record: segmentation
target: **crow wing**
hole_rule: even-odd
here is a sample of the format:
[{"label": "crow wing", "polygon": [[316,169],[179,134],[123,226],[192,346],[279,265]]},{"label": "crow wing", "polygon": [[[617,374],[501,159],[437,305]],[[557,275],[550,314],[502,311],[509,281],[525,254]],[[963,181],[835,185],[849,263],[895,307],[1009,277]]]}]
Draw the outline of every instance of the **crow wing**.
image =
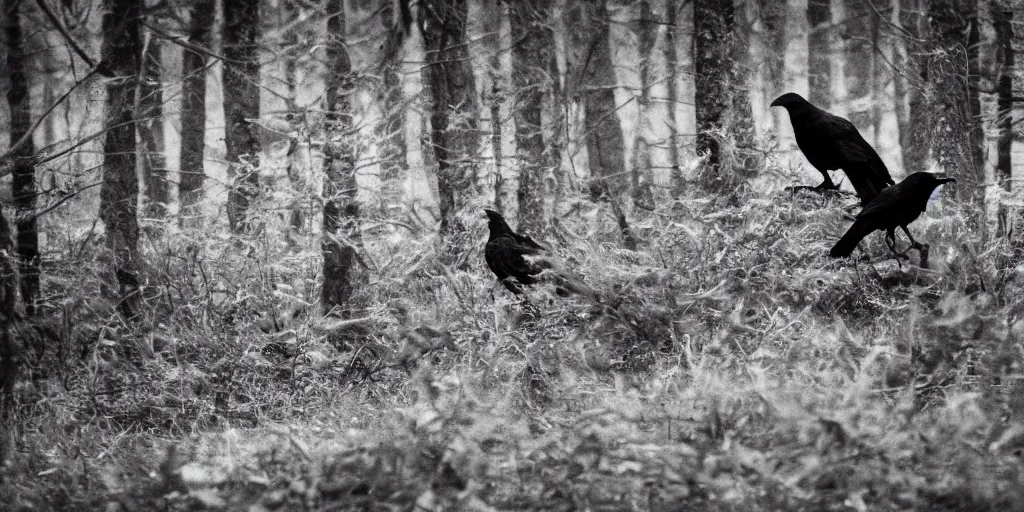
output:
[{"label": "crow wing", "polygon": [[485,249],[485,259],[489,267],[499,280],[505,281],[509,276],[524,284],[532,284],[536,282],[536,275],[549,266],[542,260],[528,261],[527,256],[542,256],[546,251],[538,244],[527,237],[528,242],[523,242],[518,239],[522,236],[501,236],[487,242]]}]

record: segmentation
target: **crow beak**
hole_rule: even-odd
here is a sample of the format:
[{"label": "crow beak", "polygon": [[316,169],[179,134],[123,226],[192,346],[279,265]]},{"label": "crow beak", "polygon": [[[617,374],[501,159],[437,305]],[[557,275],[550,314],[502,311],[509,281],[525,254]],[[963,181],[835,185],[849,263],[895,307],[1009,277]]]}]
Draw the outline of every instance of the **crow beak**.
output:
[{"label": "crow beak", "polygon": [[770,107],[782,106],[778,99],[775,99],[770,105]]},{"label": "crow beak", "polygon": [[940,178],[939,180],[940,184],[951,183],[955,183],[958,181],[954,178]]}]

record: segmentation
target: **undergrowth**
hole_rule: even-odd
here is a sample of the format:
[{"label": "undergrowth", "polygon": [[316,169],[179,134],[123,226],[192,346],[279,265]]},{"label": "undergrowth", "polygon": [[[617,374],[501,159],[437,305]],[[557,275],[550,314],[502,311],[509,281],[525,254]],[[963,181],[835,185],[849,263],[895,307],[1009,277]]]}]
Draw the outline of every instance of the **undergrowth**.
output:
[{"label": "undergrowth", "polygon": [[320,256],[314,240],[239,239],[186,231],[147,242],[147,318],[132,327],[119,321],[110,304],[82,294],[103,282],[100,244],[59,252],[47,269],[54,298],[44,321],[25,327],[27,377],[19,387],[16,419],[7,419],[1,493],[14,511],[40,508],[318,510],[1024,510],[1022,374],[1024,323],[1021,272],[1005,242],[983,242],[960,207],[945,203],[913,225],[915,237],[932,245],[929,269],[888,259],[880,235],[867,237],[861,259],[830,260],[826,251],[847,225],[841,198],[808,194],[742,192],[727,201],[687,196],[630,219],[638,250],[623,249],[620,228],[609,206],[581,201],[543,237],[562,262],[603,293],[599,302],[560,297],[545,287],[531,288],[525,303],[498,286],[482,261],[486,227],[482,219],[447,244],[404,223],[367,223],[351,308],[323,319],[316,313]]}]

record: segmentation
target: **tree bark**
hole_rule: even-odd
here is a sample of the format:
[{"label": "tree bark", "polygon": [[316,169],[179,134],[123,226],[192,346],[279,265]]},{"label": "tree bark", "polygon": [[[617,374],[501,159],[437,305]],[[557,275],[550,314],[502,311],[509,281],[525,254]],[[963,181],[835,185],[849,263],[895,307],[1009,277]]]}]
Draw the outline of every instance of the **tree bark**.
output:
[{"label": "tree bark", "polygon": [[[659,60],[654,50],[658,39],[658,24],[650,2],[643,0],[636,3],[637,8],[635,30],[637,34],[638,42],[640,84],[639,111],[639,122],[634,141],[634,152],[632,172],[633,201],[639,207],[650,210],[655,209],[653,189],[654,183],[655,155],[663,141],[658,141],[654,129],[655,123],[662,125],[668,121],[655,107],[652,101],[655,87],[663,91],[659,83],[655,84],[655,74]],[[663,159],[659,159],[659,164],[664,164]]]},{"label": "tree bark", "polygon": [[348,303],[354,290],[352,274],[356,256],[356,245],[359,241],[357,191],[355,172],[356,155],[355,154],[351,94],[355,87],[350,57],[344,43],[345,29],[344,0],[330,0],[328,4],[328,35],[331,39],[327,47],[328,85],[325,95],[327,104],[325,135],[328,142],[325,146],[324,165],[326,179],[324,193],[323,232],[321,246],[324,258],[324,281],[321,293],[321,301],[324,313],[343,307]]},{"label": "tree bark", "polygon": [[260,117],[259,61],[259,0],[230,0],[224,2],[223,52],[225,59],[223,66],[223,80],[227,160],[229,164],[229,175],[233,181],[229,195],[228,214],[230,227],[233,232],[253,232],[256,227],[250,211],[251,204],[258,194],[259,184],[258,170],[260,146],[257,134],[257,127],[249,122]]},{"label": "tree bark", "polygon": [[829,20],[833,27],[828,31],[829,81],[829,103],[830,112],[841,117],[847,117],[847,96],[848,92],[845,65],[847,60],[845,40],[844,36],[846,17],[845,0],[830,0]]},{"label": "tree bark", "polygon": [[666,19],[666,40],[664,49],[666,66],[668,73],[666,84],[668,105],[668,124],[670,132],[669,148],[671,165],[669,184],[672,198],[678,198],[683,189],[684,179],[681,169],[681,154],[680,150],[681,138],[679,119],[679,105],[682,101],[678,76],[682,74],[679,68],[679,60],[677,50],[677,41],[679,29],[676,24],[680,18],[679,13],[680,7],[675,2],[668,0],[665,4],[667,8]]},{"label": "tree bark", "polygon": [[[40,287],[40,272],[38,230],[35,215],[37,188],[35,178],[34,155],[35,149],[30,135],[21,145],[13,151],[12,188],[16,212],[16,225],[17,229],[16,246],[21,276],[20,288],[27,315],[34,315]],[[6,36],[7,48],[6,68],[9,84],[7,98],[10,115],[10,144],[14,144],[29,133],[32,123],[28,79],[26,72],[26,58],[19,9],[21,2],[17,0],[4,0],[3,7],[7,14]]]},{"label": "tree bark", "polygon": [[[181,136],[179,198],[182,220],[199,212],[193,211],[203,198],[203,188],[206,175],[204,160],[205,161],[207,57],[204,53],[185,48],[183,58],[183,75],[181,117]],[[188,34],[188,43],[203,48],[212,48],[211,30],[215,15],[214,8],[216,4],[212,1],[198,1],[191,7]]]},{"label": "tree bark", "polygon": [[138,244],[138,218],[137,206],[139,187],[136,171],[136,126],[135,105],[136,83],[141,70],[140,60],[142,49],[140,30],[141,3],[134,0],[108,0],[108,11],[103,16],[103,31],[104,37],[102,59],[114,77],[107,81],[107,98],[106,103],[103,178],[100,196],[100,216],[106,227],[106,244],[113,258],[113,268],[117,289],[114,294],[119,303],[119,311],[128,319],[135,318],[141,304],[139,270],[141,265]]},{"label": "tree bark", "polygon": [[383,76],[383,88],[381,102],[384,106],[384,116],[380,128],[382,139],[382,148],[380,154],[384,180],[393,180],[406,174],[407,142],[404,135],[405,113],[406,108],[403,101],[403,95],[401,69],[401,55],[406,33],[410,24],[408,5],[404,2],[393,2],[389,0],[386,7],[381,9],[380,20],[383,27],[389,34],[381,61],[381,72]]},{"label": "tree bark", "polygon": [[163,99],[161,79],[161,50],[158,42],[151,35],[144,41],[142,75],[139,85],[138,98],[140,112],[137,127],[142,145],[142,175],[145,181],[146,203],[146,215],[158,219],[165,217],[169,200],[169,187],[166,160],[164,152],[165,143],[163,121]]},{"label": "tree bark", "polygon": [[438,188],[440,199],[440,231],[444,236],[456,230],[454,213],[465,205],[467,199],[478,186],[475,179],[476,158],[480,139],[478,125],[478,105],[466,38],[466,25],[467,9],[466,0],[432,0],[425,3],[423,30],[428,62],[424,72],[431,96],[431,138],[436,158]]},{"label": "tree bark", "polygon": [[547,63],[554,45],[553,35],[549,26],[550,10],[547,0],[524,0],[510,4],[511,33],[515,36],[513,47],[513,82],[516,98],[514,115],[515,119],[515,137],[518,149],[519,174],[518,195],[518,227],[534,233],[542,232],[548,226],[544,213],[544,200],[549,191],[545,181],[547,168],[546,149],[542,127],[542,111],[545,94],[549,94],[552,89],[551,76],[547,71]]},{"label": "tree bark", "polygon": [[614,93],[617,79],[612,65],[606,0],[587,1],[579,5],[580,13],[579,19],[584,29],[575,29],[574,34],[581,39],[580,47],[587,49],[575,79],[584,110],[584,125],[591,178],[590,191],[592,198],[596,199],[606,193],[615,201],[629,199],[630,181],[625,165],[624,138],[618,116]]},{"label": "tree bark", "polygon": [[[694,44],[696,84],[695,96],[697,128],[697,152],[706,157],[701,185],[709,191],[722,192],[735,189],[735,185],[754,169],[745,169],[738,163],[735,148],[724,148],[722,142],[733,141],[739,145],[751,135],[746,133],[747,114],[733,111],[742,103],[750,104],[735,93],[736,89],[742,87],[734,55],[735,37],[735,12],[732,2],[722,3],[710,0],[697,0],[694,4],[694,15],[695,39]],[[746,118],[742,123],[734,122],[730,117]]]},{"label": "tree bark", "polygon": [[[0,210],[0,420],[7,420],[12,412],[14,403],[14,389],[21,366],[21,348],[11,329],[17,317],[16,311],[18,290],[18,264],[13,256],[14,248],[9,224]],[[0,441],[0,457],[5,457],[8,449],[8,437],[4,436]],[[11,16],[8,20],[18,21],[19,16]],[[9,0],[3,7],[10,7]],[[20,41],[20,38],[12,40]]]},{"label": "tree bark", "polygon": [[[783,79],[786,92],[794,92],[806,98],[810,96],[809,77],[809,53],[808,0],[786,0],[783,63]],[[798,153],[792,125],[783,109],[776,109],[778,115],[783,116],[777,126],[780,137],[781,149],[796,157]],[[802,161],[803,156],[798,156],[798,161]]]},{"label": "tree bark", "polygon": [[[997,78],[996,88],[997,92],[997,111],[995,123],[998,133],[996,148],[996,178],[1004,192],[1008,194],[1012,192],[1012,173],[1013,115],[1013,78],[1015,57],[1013,45],[1014,34],[1013,27],[1013,10],[993,0],[990,5],[996,34],[995,42],[996,50]],[[997,232],[999,236],[1007,236],[1011,231],[1012,226],[1011,221],[1015,216],[1009,207],[999,204]]]},{"label": "tree bark", "polygon": [[977,64],[978,16],[976,0],[961,1],[953,0],[936,0],[928,3],[932,50],[928,72],[936,94],[934,120],[930,125],[933,133],[932,148],[939,167],[960,180],[952,193],[979,201],[983,196],[979,187],[983,184],[983,159],[984,142],[979,125],[980,106],[977,94]]},{"label": "tree bark", "polygon": [[808,100],[820,108],[831,111],[830,76],[832,61],[829,44],[832,32],[839,29],[834,27],[826,28],[831,22],[831,9],[830,0],[809,0],[807,7],[807,18],[810,30],[808,37],[808,43],[809,61],[808,65],[809,81],[809,93]]}]

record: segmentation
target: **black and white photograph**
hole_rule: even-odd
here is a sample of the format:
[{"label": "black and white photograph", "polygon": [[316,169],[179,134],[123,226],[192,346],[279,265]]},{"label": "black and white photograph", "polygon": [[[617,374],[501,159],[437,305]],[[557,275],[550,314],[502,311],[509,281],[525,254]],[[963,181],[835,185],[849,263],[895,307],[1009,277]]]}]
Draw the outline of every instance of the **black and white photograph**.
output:
[{"label": "black and white photograph", "polygon": [[1024,511],[1024,0],[0,0],[0,511],[712,512]]}]

